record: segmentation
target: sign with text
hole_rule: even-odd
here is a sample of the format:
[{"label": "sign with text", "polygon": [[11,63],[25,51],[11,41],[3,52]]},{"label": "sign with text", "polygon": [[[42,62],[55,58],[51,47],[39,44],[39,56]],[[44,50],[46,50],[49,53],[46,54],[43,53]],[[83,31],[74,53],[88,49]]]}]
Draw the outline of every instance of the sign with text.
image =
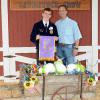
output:
[{"label": "sign with text", "polygon": [[53,9],[57,9],[59,5],[63,4],[67,6],[69,10],[90,10],[90,0],[10,0],[10,9],[13,10],[42,10],[44,8],[49,7]]},{"label": "sign with text", "polygon": [[54,61],[54,57],[55,45],[55,41],[54,36],[41,36],[39,42],[39,60],[42,61]]}]

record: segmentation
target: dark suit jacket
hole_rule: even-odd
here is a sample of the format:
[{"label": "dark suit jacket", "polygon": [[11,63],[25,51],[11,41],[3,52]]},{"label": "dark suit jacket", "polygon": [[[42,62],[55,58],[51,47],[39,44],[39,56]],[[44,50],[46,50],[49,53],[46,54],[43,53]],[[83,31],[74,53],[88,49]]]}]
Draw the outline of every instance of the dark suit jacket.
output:
[{"label": "dark suit jacket", "polygon": [[44,25],[42,20],[34,24],[31,34],[30,39],[32,42],[36,44],[37,49],[38,49],[39,43],[40,42],[36,40],[36,35],[45,36],[57,36],[58,38],[58,34],[56,26],[51,22],[50,21],[47,29],[47,31]]}]

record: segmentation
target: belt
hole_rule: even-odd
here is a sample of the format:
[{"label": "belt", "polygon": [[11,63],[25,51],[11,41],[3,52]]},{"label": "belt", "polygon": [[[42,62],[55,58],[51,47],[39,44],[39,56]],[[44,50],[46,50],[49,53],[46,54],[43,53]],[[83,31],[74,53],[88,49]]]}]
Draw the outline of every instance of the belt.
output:
[{"label": "belt", "polygon": [[74,44],[71,44],[59,43],[59,46],[63,46],[64,47],[65,46],[72,45]]}]

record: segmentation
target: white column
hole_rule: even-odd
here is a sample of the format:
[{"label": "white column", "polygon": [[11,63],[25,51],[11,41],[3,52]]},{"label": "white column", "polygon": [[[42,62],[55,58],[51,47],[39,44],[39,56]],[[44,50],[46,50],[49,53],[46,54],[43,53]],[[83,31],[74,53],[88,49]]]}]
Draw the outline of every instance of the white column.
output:
[{"label": "white column", "polygon": [[98,63],[96,63],[98,60],[98,0],[92,0],[92,66],[90,66],[94,68],[93,69],[92,68],[93,72],[98,72]]},{"label": "white column", "polygon": [[[2,41],[3,45],[2,43],[3,47],[3,56],[8,55],[9,51],[9,37],[8,33],[9,35],[8,30],[8,0],[1,0],[1,12],[2,26]],[[4,67],[3,65],[4,76],[9,74],[9,60],[6,59],[8,58],[3,57],[3,59]]]},{"label": "white column", "polygon": [[[3,50],[3,56],[5,56],[10,55],[9,44],[9,36],[8,21],[8,0],[1,0],[1,13],[2,27],[2,42],[3,48],[2,46]],[[12,65],[11,67],[11,61],[9,60],[13,58],[9,58],[3,57],[3,66],[4,76],[10,75],[15,72],[15,67],[14,69]],[[6,82],[9,82],[10,80],[11,79],[4,78],[5,83]]]}]

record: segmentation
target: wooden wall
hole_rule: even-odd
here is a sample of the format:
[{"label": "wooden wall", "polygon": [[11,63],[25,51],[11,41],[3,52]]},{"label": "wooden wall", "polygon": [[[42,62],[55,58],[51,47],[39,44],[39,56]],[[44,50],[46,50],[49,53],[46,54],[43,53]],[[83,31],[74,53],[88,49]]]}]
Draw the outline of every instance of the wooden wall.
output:
[{"label": "wooden wall", "polygon": [[[41,19],[41,11],[33,11],[35,10],[31,11],[11,11],[10,9],[8,10],[9,14],[9,29],[10,41],[10,45],[11,47],[15,46],[18,47],[22,47],[33,46],[29,39],[32,28],[35,22],[36,22]],[[78,21],[83,37],[82,42],[81,40],[81,45],[91,45],[91,8],[90,11],[69,11],[69,16],[77,21]],[[52,19],[53,23],[54,22],[58,19],[58,15],[57,11],[54,11]]]}]

